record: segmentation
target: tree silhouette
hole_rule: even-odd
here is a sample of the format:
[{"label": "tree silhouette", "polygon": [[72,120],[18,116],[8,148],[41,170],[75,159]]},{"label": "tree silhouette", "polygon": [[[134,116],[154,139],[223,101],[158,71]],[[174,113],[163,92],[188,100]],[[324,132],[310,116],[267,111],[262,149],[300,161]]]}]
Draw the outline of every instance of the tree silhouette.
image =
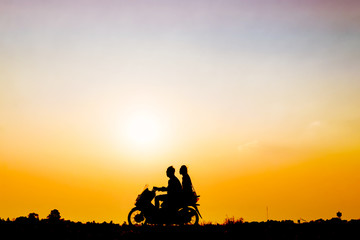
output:
[{"label": "tree silhouette", "polygon": [[339,211],[338,210],[337,214],[336,214],[339,219],[342,217],[342,213]]},{"label": "tree silhouette", "polygon": [[57,209],[53,209],[47,217],[48,220],[54,222],[60,221],[60,213]]},{"label": "tree silhouette", "polygon": [[28,217],[29,221],[34,222],[40,221],[39,220],[39,215],[36,213],[29,213]]}]

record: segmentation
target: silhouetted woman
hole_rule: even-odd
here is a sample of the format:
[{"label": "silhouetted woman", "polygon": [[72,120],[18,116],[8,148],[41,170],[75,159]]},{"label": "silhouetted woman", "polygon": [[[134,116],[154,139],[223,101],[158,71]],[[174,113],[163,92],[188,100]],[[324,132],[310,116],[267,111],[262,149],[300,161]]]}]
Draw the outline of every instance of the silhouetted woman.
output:
[{"label": "silhouetted woman", "polygon": [[182,165],[179,172],[182,176],[182,190],[183,196],[185,201],[192,200],[190,199],[194,196],[194,192],[192,183],[189,174],[188,176],[188,171],[186,166],[184,165]]}]

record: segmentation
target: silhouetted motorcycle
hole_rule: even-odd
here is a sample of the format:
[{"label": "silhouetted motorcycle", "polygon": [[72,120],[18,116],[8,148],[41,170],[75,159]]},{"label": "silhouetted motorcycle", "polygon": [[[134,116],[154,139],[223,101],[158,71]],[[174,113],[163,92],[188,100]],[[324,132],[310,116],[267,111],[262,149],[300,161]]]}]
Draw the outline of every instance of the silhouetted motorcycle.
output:
[{"label": "silhouetted motorcycle", "polygon": [[186,200],[181,200],[178,208],[172,209],[165,207],[156,208],[152,201],[156,197],[156,192],[154,189],[150,191],[147,186],[145,189],[137,198],[135,203],[135,207],[130,211],[128,215],[128,219],[129,225],[138,225],[165,224],[188,225],[198,225],[200,213],[198,209],[199,204],[197,204],[200,196],[195,194],[190,198]]}]

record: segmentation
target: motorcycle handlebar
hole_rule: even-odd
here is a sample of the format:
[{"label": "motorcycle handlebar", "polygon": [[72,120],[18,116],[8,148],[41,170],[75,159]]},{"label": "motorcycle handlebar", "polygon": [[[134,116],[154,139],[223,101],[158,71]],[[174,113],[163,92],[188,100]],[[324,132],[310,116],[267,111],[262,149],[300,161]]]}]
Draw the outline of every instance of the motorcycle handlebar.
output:
[{"label": "motorcycle handlebar", "polygon": [[155,191],[165,191],[166,190],[165,187],[159,187],[161,188],[157,187],[154,186],[153,189]]}]

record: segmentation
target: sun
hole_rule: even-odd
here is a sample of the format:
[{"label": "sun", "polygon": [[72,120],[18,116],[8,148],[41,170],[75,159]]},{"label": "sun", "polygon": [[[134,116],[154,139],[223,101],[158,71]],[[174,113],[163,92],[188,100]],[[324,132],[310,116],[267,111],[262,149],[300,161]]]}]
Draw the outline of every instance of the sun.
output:
[{"label": "sun", "polygon": [[154,147],[159,144],[161,139],[163,135],[163,130],[159,118],[154,114],[147,112],[139,112],[133,114],[129,116],[125,124],[124,129],[125,136],[128,142],[132,147],[144,149],[146,148],[150,148]]}]

